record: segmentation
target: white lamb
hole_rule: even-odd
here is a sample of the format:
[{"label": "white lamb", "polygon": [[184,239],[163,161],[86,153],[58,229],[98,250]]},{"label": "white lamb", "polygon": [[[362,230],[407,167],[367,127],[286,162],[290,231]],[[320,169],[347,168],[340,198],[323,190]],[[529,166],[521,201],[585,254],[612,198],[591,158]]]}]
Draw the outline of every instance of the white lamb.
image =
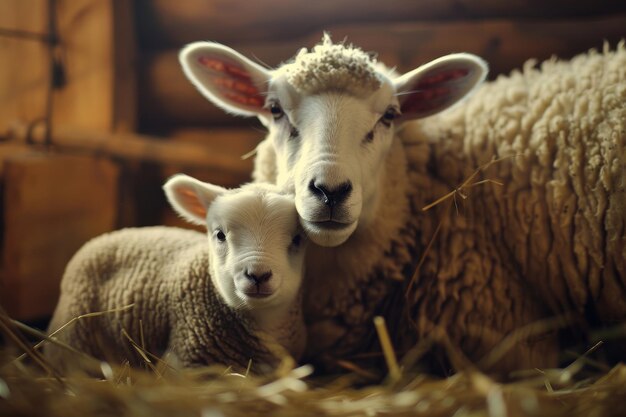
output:
[{"label": "white lamb", "polygon": [[[141,359],[123,336],[123,330],[150,352],[159,355],[167,352],[180,367],[220,363],[244,370],[251,359],[254,371],[262,371],[275,364],[286,352],[297,359],[301,356],[306,341],[301,311],[301,288],[304,253],[300,227],[292,196],[280,192],[277,187],[265,184],[248,184],[238,189],[228,190],[178,174],[163,186],[169,202],[182,217],[195,224],[206,225],[208,235],[176,228],[160,227],[121,230],[98,237],[87,243],[74,257],[67,267],[62,283],[60,299],[49,328],[54,331],[73,318],[89,312],[115,309],[134,304],[132,309],[81,320],[59,333],[58,339],[99,358],[136,363]],[[68,367],[73,359],[71,352],[50,344],[45,353],[54,361]]]},{"label": "white lamb", "polygon": [[[186,75],[207,98],[233,114],[258,116],[270,132],[258,149],[254,178],[293,188],[303,227],[317,246],[307,254],[304,307],[310,343],[308,351],[315,362],[329,364],[353,354],[377,349],[370,321],[375,313],[386,315],[396,337],[396,348],[403,350],[438,330],[477,362],[508,335],[526,325],[564,313],[573,313],[577,319],[605,323],[626,318],[625,180],[626,140],[626,52],[622,44],[617,51],[581,56],[569,63],[546,63],[540,71],[527,66],[524,71],[485,86],[461,106],[417,123],[406,122],[439,113],[465,96],[486,77],[486,65],[474,55],[456,54],[441,58],[398,77],[355,46],[332,43],[327,36],[322,43],[275,70],[265,69],[223,45],[202,42],[189,45],[179,55]],[[559,344],[551,332],[520,338],[505,354],[480,362],[485,367],[501,370],[555,365]],[[459,187],[474,170],[494,158],[505,158],[475,180],[495,177],[505,185],[474,186],[460,217],[442,210],[449,202],[422,213],[421,208]],[[408,284],[417,262],[438,232],[412,285]],[[457,200],[470,191],[468,187],[457,193]],[[403,310],[407,288],[408,316]]]}]

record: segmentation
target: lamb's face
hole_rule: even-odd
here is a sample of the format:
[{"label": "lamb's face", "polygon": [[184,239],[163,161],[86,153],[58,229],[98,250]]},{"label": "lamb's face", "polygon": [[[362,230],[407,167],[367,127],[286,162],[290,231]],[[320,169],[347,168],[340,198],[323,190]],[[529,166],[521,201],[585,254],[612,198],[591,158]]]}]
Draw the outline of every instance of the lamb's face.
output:
[{"label": "lamb's face", "polygon": [[212,281],[227,305],[236,308],[259,308],[285,305],[293,302],[297,295],[302,281],[304,250],[304,241],[298,219],[298,215],[292,198],[274,193],[260,193],[252,189],[232,191],[218,197],[210,206],[207,215],[207,225]]},{"label": "lamb's face", "polygon": [[366,225],[376,213],[379,203],[379,187],[382,179],[384,162],[393,138],[393,120],[399,113],[399,105],[390,82],[384,83],[376,92],[358,97],[345,92],[328,92],[312,95],[299,94],[286,83],[279,79],[270,86],[266,105],[271,109],[273,117],[268,126],[277,155],[278,167],[278,183],[284,187],[292,187],[295,195],[296,206],[307,234],[315,243],[325,246],[336,246],[346,241],[359,225]]}]

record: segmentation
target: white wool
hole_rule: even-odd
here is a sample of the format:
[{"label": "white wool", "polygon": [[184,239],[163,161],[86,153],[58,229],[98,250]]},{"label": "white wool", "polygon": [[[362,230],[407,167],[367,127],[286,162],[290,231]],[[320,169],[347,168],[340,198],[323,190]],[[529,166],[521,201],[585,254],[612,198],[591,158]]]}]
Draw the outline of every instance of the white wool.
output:
[{"label": "white wool", "polygon": [[358,48],[343,44],[333,44],[329,35],[325,34],[322,43],[317,45],[310,51],[303,47],[292,62],[284,65],[280,68],[286,75],[286,79],[299,93],[312,94],[336,89],[349,92],[359,96],[367,92],[371,93],[379,88],[382,83],[382,78],[376,68],[377,63],[375,59]]}]

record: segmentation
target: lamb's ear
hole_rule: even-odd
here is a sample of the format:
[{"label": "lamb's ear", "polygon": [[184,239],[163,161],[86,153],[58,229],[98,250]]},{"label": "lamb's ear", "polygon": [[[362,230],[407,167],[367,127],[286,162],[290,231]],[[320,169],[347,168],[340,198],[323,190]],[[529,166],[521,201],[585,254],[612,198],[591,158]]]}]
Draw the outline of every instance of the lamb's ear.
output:
[{"label": "lamb's ear", "polygon": [[207,183],[202,182],[186,175],[179,174],[171,178],[164,184],[163,188],[170,204],[177,213],[186,220],[194,224],[206,226],[207,210],[216,197],[223,194],[227,190],[221,187]]},{"label": "lamb's ear", "polygon": [[451,106],[467,95],[486,78],[488,67],[485,61],[475,55],[464,53],[446,55],[403,75],[394,80],[394,85],[397,92],[401,107],[402,116],[400,120],[405,120],[426,117],[439,112]]},{"label": "lamb's ear", "polygon": [[229,112],[239,115],[252,116],[268,113],[264,106],[266,93],[270,77],[270,72],[232,49],[220,44],[209,42],[195,42],[182,49],[179,55],[179,59],[185,74],[204,96],[218,106]]}]

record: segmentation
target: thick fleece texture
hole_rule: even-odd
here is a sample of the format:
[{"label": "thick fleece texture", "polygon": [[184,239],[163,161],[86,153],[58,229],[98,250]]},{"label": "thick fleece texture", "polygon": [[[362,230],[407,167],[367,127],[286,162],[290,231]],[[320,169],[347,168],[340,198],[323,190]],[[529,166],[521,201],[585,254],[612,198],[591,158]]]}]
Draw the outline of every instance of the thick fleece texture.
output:
[{"label": "thick fleece texture", "polygon": [[[273,365],[284,351],[272,344],[257,332],[251,320],[244,312],[228,307],[219,295],[210,278],[206,234],[166,226],[137,229],[127,229],[100,236],[87,243],[74,257],[67,267],[62,283],[60,299],[49,328],[50,333],[77,316],[90,312],[117,309],[134,303],[134,308],[97,317],[81,319],[58,334],[58,339],[96,357],[120,363],[127,360],[134,364],[140,363],[141,359],[123,335],[123,329],[138,343],[144,340],[146,350],[157,355],[172,354],[181,367],[222,363],[243,371],[251,360],[255,370],[260,371],[264,365]],[[55,362],[70,367],[74,356],[71,352],[51,344],[46,347],[46,355]],[[297,307],[288,321],[296,326],[300,313]]]},{"label": "thick fleece texture", "polygon": [[316,45],[310,52],[305,47],[299,52],[293,61],[281,67],[281,71],[285,71],[287,82],[300,93],[312,94],[337,89],[348,91],[352,94],[357,95],[373,92],[379,88],[382,83],[376,68],[376,60],[358,48],[343,44],[333,44],[329,35],[325,34],[321,44]]},{"label": "thick fleece texture", "polygon": [[[445,113],[404,125],[388,158],[386,176],[380,185],[392,203],[381,207],[377,220],[338,247],[313,249],[308,253],[305,295],[305,317],[309,331],[309,355],[319,363],[330,366],[357,353],[380,349],[371,322],[375,314],[385,315],[401,351],[424,339],[448,340],[472,360],[487,368],[501,370],[555,366],[560,345],[556,332],[523,333],[503,356],[487,356],[507,335],[530,324],[566,313],[575,324],[605,324],[626,319],[626,50],[622,42],[615,51],[589,52],[567,61],[528,62],[523,69],[484,85],[468,100]],[[474,182],[492,178],[504,184],[487,183],[460,190],[455,203],[451,199],[424,213],[421,208],[459,187],[479,166],[498,158],[504,158],[479,174]],[[260,144],[254,174],[255,180],[273,180],[275,159],[271,145]],[[405,302],[404,294],[419,259],[426,254]],[[431,248],[425,250],[442,222]]]}]

